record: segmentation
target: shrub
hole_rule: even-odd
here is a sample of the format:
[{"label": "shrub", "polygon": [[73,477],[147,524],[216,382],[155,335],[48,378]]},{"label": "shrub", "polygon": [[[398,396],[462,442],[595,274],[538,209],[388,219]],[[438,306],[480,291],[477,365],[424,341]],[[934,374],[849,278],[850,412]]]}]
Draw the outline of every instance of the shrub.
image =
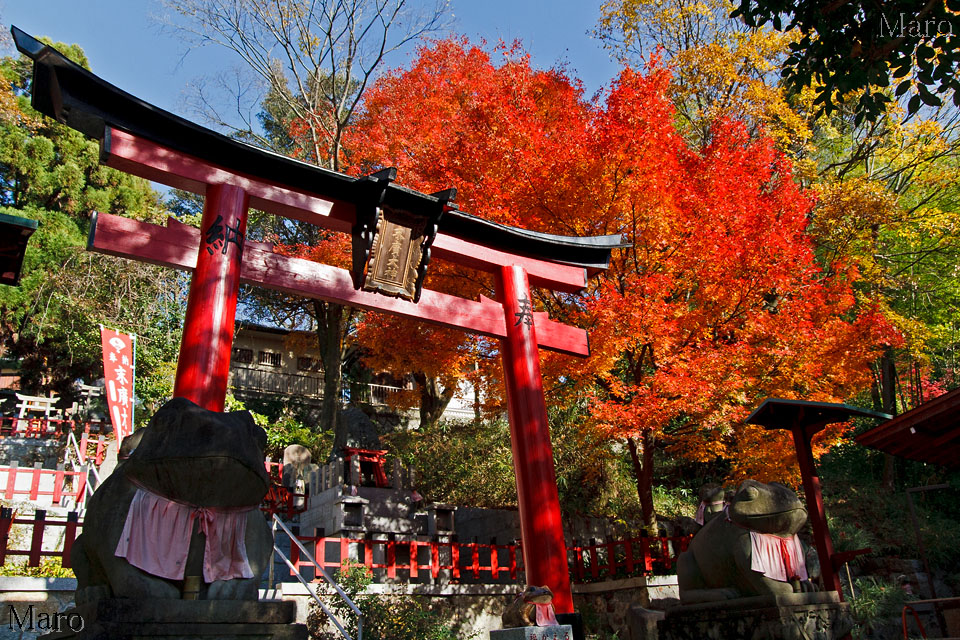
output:
[{"label": "shrub", "polygon": [[[336,572],[334,579],[356,604],[363,616],[363,637],[367,640],[455,640],[460,637],[451,626],[445,623],[439,614],[426,607],[415,598],[389,598],[365,592],[372,581],[372,574],[365,566],[345,561],[341,569]],[[357,634],[357,622],[355,614],[346,602],[334,594],[328,598],[330,610],[343,622],[348,633],[354,638]],[[326,624],[326,615],[316,609],[308,622],[312,629]]]}]

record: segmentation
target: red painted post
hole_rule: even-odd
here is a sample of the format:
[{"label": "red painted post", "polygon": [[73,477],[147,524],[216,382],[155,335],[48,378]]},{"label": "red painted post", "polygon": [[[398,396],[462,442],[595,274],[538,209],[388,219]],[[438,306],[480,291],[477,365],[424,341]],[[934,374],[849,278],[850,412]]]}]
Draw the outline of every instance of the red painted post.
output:
[{"label": "red painted post", "polygon": [[65,525],[64,541],[61,559],[61,565],[65,568],[72,568],[71,553],[72,547],[77,534],[79,515],[77,511],[70,511],[67,515],[67,521]]},{"label": "red painted post", "polygon": [[32,501],[37,501],[39,494],[39,488],[42,475],[42,463],[36,462],[34,465],[29,495],[29,499]]},{"label": "red painted post", "polygon": [[63,463],[58,463],[55,474],[52,501],[53,504],[59,505],[61,501],[63,488],[65,481],[65,472]]},{"label": "red painted post", "polygon": [[499,566],[498,547],[494,544],[490,544],[490,569],[492,577],[494,580],[498,579],[499,571]]},{"label": "red painted post", "polygon": [[409,554],[410,558],[409,567],[409,576],[411,581],[418,576],[418,571],[419,567],[417,555],[418,555],[417,546],[417,540],[410,540],[410,549]]},{"label": "red painted post", "polygon": [[74,499],[77,506],[86,500],[85,499],[88,472],[86,463],[84,464],[74,477],[75,477],[75,495]]},{"label": "red painted post", "polygon": [[43,537],[45,526],[46,511],[39,509],[35,511],[35,520],[33,524],[33,529],[28,559],[28,566],[33,567],[39,567],[43,543]]},{"label": "red painted post", "polygon": [[364,557],[364,563],[367,568],[372,571],[373,565],[373,542],[368,538],[363,539]]},{"label": "red painted post", "polygon": [[7,552],[7,546],[9,539],[9,532],[16,514],[11,508],[5,507],[0,507],[0,566],[4,565]]},{"label": "red painted post", "polygon": [[396,562],[396,543],[392,533],[389,539],[388,537],[386,552],[387,573],[387,577],[391,579],[396,578],[397,573]]},{"label": "red painted post", "polygon": [[228,379],[240,275],[243,241],[245,235],[249,195],[242,189],[231,184],[208,185],[201,225],[201,236],[196,268],[191,281],[175,384],[174,395],[186,398],[211,411],[223,411]]},{"label": "red painted post", "polygon": [[431,575],[433,579],[437,579],[439,576],[439,548],[437,542],[430,542],[431,563],[430,565]]},{"label": "red painted post", "polygon": [[18,472],[19,462],[14,460],[10,462],[9,466],[7,468],[7,484],[4,496],[5,500],[12,500],[15,492],[16,480],[16,476]]},{"label": "red painted post", "polygon": [[506,338],[501,341],[504,374],[508,400],[514,468],[516,478],[526,580],[528,584],[549,586],[554,594],[553,604],[557,613],[573,613],[573,604],[548,422],[543,391],[530,288],[525,269],[515,265],[502,267],[498,280],[498,297],[504,309],[506,324]]},{"label": "red painted post", "polygon": [[811,441],[803,426],[794,426],[792,430],[806,500],[809,519],[811,523],[821,567],[821,574],[825,589],[837,591],[840,601],[844,600],[841,584],[833,566],[834,550],[826,520],[819,477],[812,454]]}]

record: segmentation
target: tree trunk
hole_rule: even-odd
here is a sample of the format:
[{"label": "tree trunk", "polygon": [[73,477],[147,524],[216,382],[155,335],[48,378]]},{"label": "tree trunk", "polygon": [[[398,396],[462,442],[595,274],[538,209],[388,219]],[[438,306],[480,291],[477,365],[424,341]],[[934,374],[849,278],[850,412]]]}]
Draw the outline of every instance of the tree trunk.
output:
[{"label": "tree trunk", "polygon": [[336,457],[347,443],[348,435],[338,419],[341,392],[342,372],[341,366],[342,358],[344,306],[320,301],[314,301],[314,312],[317,322],[317,333],[321,363],[324,375],[320,425],[321,429],[332,429],[334,433],[334,441],[330,458]]},{"label": "tree trunk", "polygon": [[[881,405],[881,411],[893,415],[897,414],[896,399],[896,371],[892,349],[887,348],[882,356],[880,365],[881,371],[880,393]],[[884,491],[892,494],[895,490],[895,457],[888,453],[884,453],[884,464],[881,485]]]},{"label": "tree trunk", "polygon": [[453,398],[455,391],[454,387],[442,390],[438,378],[434,377],[428,377],[422,373],[417,373],[413,375],[420,392],[420,423],[421,427],[434,424],[440,419],[449,403]]},{"label": "tree trunk", "polygon": [[655,443],[655,437],[648,431],[644,431],[641,437],[640,449],[639,453],[636,441],[632,438],[628,438],[627,442],[633,465],[641,511],[642,527],[647,535],[657,536],[657,521],[654,507],[652,487],[653,471],[653,455]]}]

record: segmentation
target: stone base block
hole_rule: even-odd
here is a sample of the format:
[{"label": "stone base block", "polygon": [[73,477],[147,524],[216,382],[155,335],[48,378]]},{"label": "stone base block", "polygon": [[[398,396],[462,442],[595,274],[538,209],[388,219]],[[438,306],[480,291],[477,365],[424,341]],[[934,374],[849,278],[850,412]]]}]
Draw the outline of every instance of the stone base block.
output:
[{"label": "stone base block", "polygon": [[556,626],[541,627],[535,626],[514,628],[490,631],[490,640],[573,640],[573,631],[571,625],[554,625]]},{"label": "stone base block", "polygon": [[184,640],[306,640],[308,636],[306,625],[295,623],[295,602],[232,601],[218,600],[158,600],[106,599],[76,607],[65,612],[59,631],[43,636],[45,640],[145,640],[159,638],[176,638]]},{"label": "stone base block", "polygon": [[853,622],[848,603],[840,603],[836,592],[754,597],[675,607],[667,610],[664,619],[658,626],[660,640],[840,640],[852,630]]}]

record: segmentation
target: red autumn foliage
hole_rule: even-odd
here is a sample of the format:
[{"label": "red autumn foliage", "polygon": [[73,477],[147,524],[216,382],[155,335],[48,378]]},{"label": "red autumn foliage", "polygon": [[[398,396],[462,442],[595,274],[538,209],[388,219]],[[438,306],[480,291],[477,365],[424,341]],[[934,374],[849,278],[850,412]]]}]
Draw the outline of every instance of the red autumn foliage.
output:
[{"label": "red autumn foliage", "polygon": [[[345,140],[347,163],[357,175],[396,165],[402,185],[428,192],[457,186],[461,208],[501,223],[560,234],[622,233],[634,246],[615,255],[609,271],[594,281],[582,299],[542,294],[538,306],[590,330],[593,355],[585,361],[543,353],[544,372],[549,381],[565,380],[567,393],[589,394],[592,417],[616,438],[639,438],[648,451],[657,445],[694,460],[731,459],[735,477],[794,480],[793,447],[787,435],[743,425],[743,418],[766,396],[828,401],[844,399],[866,386],[877,346],[900,339],[868,301],[855,299],[850,285],[858,276],[853,268],[829,277],[818,268],[806,229],[812,201],[792,180],[790,163],[767,138],[751,139],[738,122],[716,122],[709,147],[694,150],[674,129],[674,110],[666,96],[669,73],[655,64],[645,74],[626,68],[605,94],[589,102],[578,83],[557,70],[537,71],[517,47],[498,47],[492,55],[461,40],[445,40],[421,49],[411,67],[385,75],[366,93],[363,110]],[[471,354],[491,355],[492,345],[433,328],[436,348],[421,351],[420,326],[404,321],[375,319],[363,323],[359,331],[377,365],[431,372],[448,384],[462,374]],[[486,280],[434,262],[427,286],[470,297],[492,293]],[[497,359],[485,358],[485,379],[499,378]],[[819,438],[821,448],[836,440],[843,428],[833,428]],[[557,392],[547,402],[568,399]]]}]

